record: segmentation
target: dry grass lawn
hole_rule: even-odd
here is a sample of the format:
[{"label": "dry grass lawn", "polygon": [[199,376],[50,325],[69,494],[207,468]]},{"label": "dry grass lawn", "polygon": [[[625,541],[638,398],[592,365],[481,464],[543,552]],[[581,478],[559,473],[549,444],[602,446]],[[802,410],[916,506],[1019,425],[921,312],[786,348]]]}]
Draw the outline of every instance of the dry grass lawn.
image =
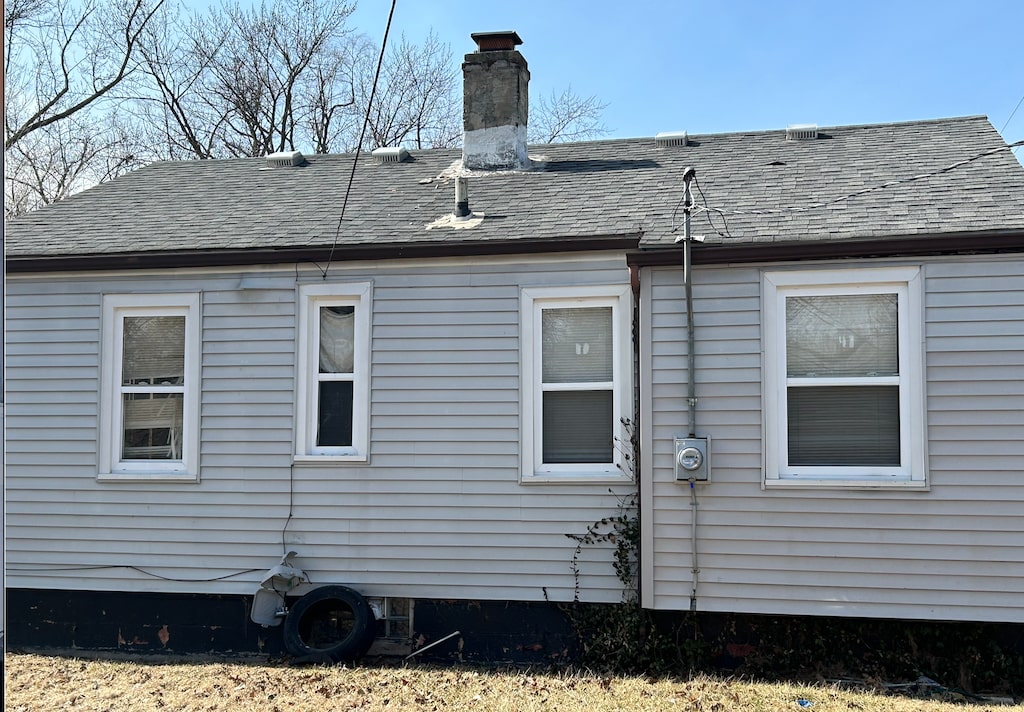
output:
[{"label": "dry grass lawn", "polygon": [[1024,711],[1024,706],[967,705],[840,690],[834,687],[758,683],[702,677],[686,681],[605,677],[577,672],[555,674],[409,666],[329,667],[300,668],[243,662],[172,662],[150,663],[8,654],[5,660],[5,707],[8,712],[45,712],[70,709],[85,712],[213,711],[318,712],[338,710],[385,711],[405,710],[416,711],[457,710],[461,712],[555,710],[562,712],[599,712],[615,710],[675,710],[690,712],[808,710],[812,712],[945,712]]}]

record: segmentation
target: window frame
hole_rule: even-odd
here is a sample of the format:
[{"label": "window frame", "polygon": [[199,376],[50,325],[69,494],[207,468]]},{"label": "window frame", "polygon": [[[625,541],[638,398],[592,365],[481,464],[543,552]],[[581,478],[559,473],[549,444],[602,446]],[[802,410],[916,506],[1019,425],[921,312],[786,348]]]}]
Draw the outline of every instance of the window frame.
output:
[{"label": "window frame", "polygon": [[612,390],[613,436],[620,439],[628,437],[618,425],[623,417],[632,418],[632,351],[630,347],[632,330],[631,287],[627,284],[566,287],[526,287],[521,290],[520,311],[520,427],[521,455],[520,480],[521,484],[544,483],[618,483],[632,481],[633,477],[623,461],[622,447],[613,445],[611,463],[543,463],[543,385],[541,381],[542,340],[542,309],[601,307],[612,307]]},{"label": "window frame", "polygon": [[[920,266],[764,271],[762,275],[764,448],[765,452],[763,485],[767,487],[904,488],[927,489],[926,436],[926,411],[924,390],[925,352],[923,337],[923,283]],[[900,466],[794,466],[788,464],[788,385],[786,343],[786,297],[794,296],[865,295],[870,294],[896,294],[897,301],[898,376],[820,378],[821,385],[899,385]]]},{"label": "window frame", "polygon": [[[299,320],[296,367],[296,417],[294,462],[307,462],[366,463],[369,457],[370,359],[370,316],[372,293],[372,282],[309,284],[299,286]],[[316,444],[319,396],[319,308],[332,306],[354,306],[353,335],[353,378],[352,446],[320,446]]]},{"label": "window frame", "polygon": [[[200,360],[200,293],[190,293],[128,294],[105,294],[102,299],[101,352],[100,446],[98,481],[172,481],[199,482]],[[182,436],[182,458],[178,460],[123,460],[123,388],[122,379],[124,318],[133,316],[185,316],[184,370]]]}]

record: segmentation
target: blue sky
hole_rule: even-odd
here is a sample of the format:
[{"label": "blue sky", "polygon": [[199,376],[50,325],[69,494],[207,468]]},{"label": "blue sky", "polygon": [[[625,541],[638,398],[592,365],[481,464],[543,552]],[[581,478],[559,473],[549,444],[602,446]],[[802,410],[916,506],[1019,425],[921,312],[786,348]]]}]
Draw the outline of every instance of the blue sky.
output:
[{"label": "blue sky", "polygon": [[[720,0],[499,0],[398,0],[392,27],[392,39],[403,33],[419,42],[432,27],[457,57],[473,50],[472,31],[516,30],[524,42],[520,48],[531,68],[531,96],[571,86],[578,95],[595,95],[608,104],[603,117],[612,137],[651,136],[659,132],[685,130],[695,133],[778,129],[797,122],[827,126],[985,114],[1001,130],[1024,93],[1024,2],[1020,0],[900,0],[829,3]],[[382,38],[391,0],[361,0],[352,24],[378,41]],[[1022,105],[1002,133],[1008,143],[1024,139],[1024,109]]]}]

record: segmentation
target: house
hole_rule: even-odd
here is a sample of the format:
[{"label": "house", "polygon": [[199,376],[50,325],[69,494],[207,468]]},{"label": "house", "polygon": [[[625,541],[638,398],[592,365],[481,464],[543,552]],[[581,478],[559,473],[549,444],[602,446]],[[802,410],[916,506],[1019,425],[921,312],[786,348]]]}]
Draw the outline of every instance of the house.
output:
[{"label": "house", "polygon": [[[17,219],[8,225],[6,319],[6,502],[9,644],[166,650],[266,649],[282,629],[252,602],[262,589],[295,612],[315,608],[325,585],[355,590],[348,614],[365,617],[367,600],[384,635],[409,638],[434,611],[433,643],[456,629],[472,647],[475,626],[500,617],[543,639],[542,617],[563,602],[616,603],[624,596],[606,543],[575,552],[575,539],[640,489],[640,602],[658,610],[1024,622],[1024,477],[1024,170],[985,117],[888,124],[613,140],[525,147],[527,67],[514,33],[476,36],[481,48],[466,57],[465,150],[382,149],[360,157],[347,193],[353,155],[276,154],[267,158],[157,163]],[[463,606],[446,619],[441,601]]]}]

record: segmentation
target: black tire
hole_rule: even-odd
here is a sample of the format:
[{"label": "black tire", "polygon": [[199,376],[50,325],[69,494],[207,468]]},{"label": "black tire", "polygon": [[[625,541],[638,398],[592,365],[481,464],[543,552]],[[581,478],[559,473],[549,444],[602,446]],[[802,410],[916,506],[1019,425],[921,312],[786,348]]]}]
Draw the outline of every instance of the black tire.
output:
[{"label": "black tire", "polygon": [[365,654],[374,640],[376,629],[375,617],[365,598],[357,592],[344,586],[325,586],[314,590],[299,599],[290,609],[284,622],[283,635],[286,648],[294,656],[335,662],[352,661]]}]

